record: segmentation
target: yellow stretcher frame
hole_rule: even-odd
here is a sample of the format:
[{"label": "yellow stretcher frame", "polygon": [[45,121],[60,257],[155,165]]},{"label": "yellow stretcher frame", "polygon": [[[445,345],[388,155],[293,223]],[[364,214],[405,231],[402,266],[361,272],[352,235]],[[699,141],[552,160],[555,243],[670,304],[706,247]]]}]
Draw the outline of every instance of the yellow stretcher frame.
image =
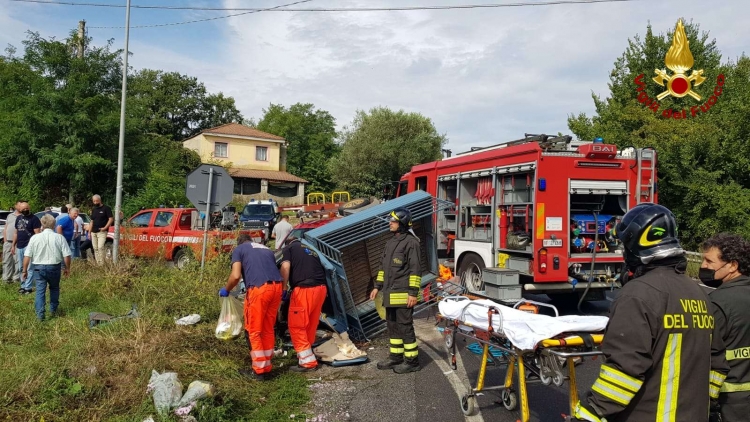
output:
[{"label": "yellow stretcher frame", "polygon": [[[540,341],[535,350],[523,350],[511,345],[503,335],[501,327],[498,331],[492,325],[492,314],[502,315],[498,307],[472,303],[469,306],[479,306],[487,308],[489,325],[487,329],[480,328],[459,320],[448,318],[440,314],[437,315],[438,323],[444,322],[443,333],[450,357],[452,369],[457,369],[456,358],[456,334],[473,339],[482,345],[482,353],[480,369],[477,378],[476,387],[470,387],[468,393],[462,396],[460,400],[463,413],[468,417],[475,413],[477,393],[492,390],[502,390],[501,399],[504,407],[510,411],[515,410],[520,399],[521,422],[528,422],[530,417],[527,388],[526,371],[534,373],[544,385],[552,383],[560,387],[566,381],[557,359],[564,359],[568,370],[570,415],[579,401],[576,380],[576,358],[592,357],[604,354],[599,349],[604,337],[602,334],[590,334],[594,347],[589,351],[583,338],[578,335],[562,335]],[[488,359],[500,364],[497,358],[488,353],[491,346],[507,353],[508,359],[504,383],[500,385],[487,387],[485,381]],[[514,308],[524,303],[551,308],[559,315],[555,307],[548,304],[526,300],[515,303]],[[542,367],[536,369],[529,362],[542,362]],[[518,396],[514,389],[514,375],[518,380]]]}]

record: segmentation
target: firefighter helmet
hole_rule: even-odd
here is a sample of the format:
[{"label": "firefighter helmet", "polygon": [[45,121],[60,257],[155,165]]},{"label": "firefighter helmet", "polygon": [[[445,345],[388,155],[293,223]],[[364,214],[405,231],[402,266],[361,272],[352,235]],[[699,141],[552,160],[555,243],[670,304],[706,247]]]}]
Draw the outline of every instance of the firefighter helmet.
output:
[{"label": "firefighter helmet", "polygon": [[636,206],[627,212],[613,230],[614,234],[623,244],[625,251],[625,263],[632,267],[648,264],[667,258],[684,255],[684,251],[677,238],[677,224],[673,213],[666,207],[652,203],[643,203]]},{"label": "firefighter helmet", "polygon": [[400,207],[393,210],[390,214],[389,222],[398,222],[401,230],[405,231],[409,230],[412,226],[412,219],[411,214],[409,210],[403,207]]}]

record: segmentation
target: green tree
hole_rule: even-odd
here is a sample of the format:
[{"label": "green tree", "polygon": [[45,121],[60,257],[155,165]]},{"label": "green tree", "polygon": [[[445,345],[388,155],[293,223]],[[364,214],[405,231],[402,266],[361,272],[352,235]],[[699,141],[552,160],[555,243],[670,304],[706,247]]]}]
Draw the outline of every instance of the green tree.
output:
[{"label": "green tree", "polygon": [[312,104],[297,103],[287,108],[279,104],[270,104],[269,108],[263,110],[264,114],[255,127],[260,130],[285,138],[287,142],[287,171],[311,182],[307,187],[308,191],[321,191],[328,192],[335,188],[328,165],[329,158],[338,154],[339,149],[335,142],[336,133],[335,128],[335,118],[327,111],[318,109]]},{"label": "green tree", "polygon": [[237,109],[233,97],[225,97],[222,93],[214,94],[208,93],[203,83],[192,77],[174,72],[166,72],[159,70],[144,69],[133,76],[128,87],[129,102],[128,107],[132,107],[135,113],[144,116],[141,128],[144,132],[155,133],[171,137],[172,140],[181,141],[191,137],[206,129],[231,122],[242,123],[244,118]]},{"label": "green tree", "polygon": [[387,183],[399,179],[415,165],[440,159],[442,146],[447,142],[445,134],[439,134],[430,119],[418,113],[407,113],[402,110],[395,112],[386,107],[376,107],[367,112],[358,110],[350,126],[345,128],[340,138],[342,145],[341,154],[330,162],[334,179],[340,187],[348,190],[356,195],[377,195]]},{"label": "green tree", "polygon": [[[654,35],[650,24],[643,39],[636,35],[621,57],[617,59],[610,75],[609,96],[605,99],[592,95],[597,113],[592,118],[582,113],[568,117],[569,128],[580,139],[591,139],[598,136],[621,147],[654,147],[658,154],[658,201],[674,211],[680,224],[681,239],[687,248],[696,248],[701,241],[719,231],[730,231],[750,235],[750,149],[747,140],[750,135],[750,60],[743,55],[736,61],[723,62],[715,40],[709,40],[708,33],[700,31],[699,25],[689,22],[684,28],[694,61],[692,70],[704,70],[705,82],[693,88],[702,97],[699,102],[689,96],[681,98],[667,97],[648,108],[649,102],[666,89],[653,81],[655,69],[665,69],[665,57],[671,45],[675,31]],[[715,104],[708,110],[692,116],[691,108],[705,104],[717,86],[718,75],[724,75],[725,81]],[[686,119],[665,118],[664,110],[685,111]]]}]

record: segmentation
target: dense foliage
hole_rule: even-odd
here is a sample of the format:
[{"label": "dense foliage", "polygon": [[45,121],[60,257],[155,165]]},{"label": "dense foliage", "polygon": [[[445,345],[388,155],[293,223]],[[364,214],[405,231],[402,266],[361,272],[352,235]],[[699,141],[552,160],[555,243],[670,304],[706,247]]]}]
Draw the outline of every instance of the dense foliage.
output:
[{"label": "dense foliage", "polygon": [[345,128],[340,136],[342,147],[341,154],[332,160],[331,165],[334,177],[340,187],[344,188],[357,195],[380,195],[385,185],[398,180],[415,165],[440,159],[442,146],[446,143],[446,136],[439,134],[430,119],[418,113],[407,113],[401,110],[396,112],[384,107],[377,107],[368,112],[358,111],[351,125]]},{"label": "dense foliage", "polygon": [[[85,40],[87,47],[82,58],[75,53],[79,40],[75,34],[64,40],[47,39],[29,32],[22,55],[10,47],[0,59],[0,208],[7,209],[19,198],[29,200],[33,210],[66,203],[89,204],[91,194],[99,193],[109,205],[114,206],[119,130],[122,67],[120,50],[112,50],[111,42],[101,46],[93,46],[90,39]],[[125,133],[125,155],[123,185],[125,214],[142,206],[188,204],[184,191],[184,176],[200,162],[196,154],[183,149],[181,144],[167,140],[180,140],[204,128],[242,119],[231,98],[207,94],[204,87],[193,78],[177,74],[145,70],[130,76]]]},{"label": "dense foliage", "polygon": [[[671,45],[674,31],[656,35],[649,24],[644,39],[635,36],[622,56],[618,58],[610,76],[609,97],[602,99],[593,94],[597,114],[591,117],[581,114],[569,117],[569,128],[580,139],[592,139],[598,135],[619,146],[652,147],[658,151],[658,185],[659,201],[674,211],[678,218],[681,238],[686,247],[694,250],[701,241],[718,231],[728,231],[750,236],[750,100],[750,58],[744,56],[723,62],[715,41],[709,39],[708,34],[700,31],[697,24],[687,23],[685,29],[694,61],[693,70],[703,69],[705,81],[692,89],[702,97],[699,101],[689,96],[677,99],[670,96],[658,101],[658,113],[647,107],[665,88],[654,82],[655,69],[665,69],[665,56]],[[691,113],[707,103],[715,90],[720,93],[709,110]],[[666,117],[664,110],[685,111],[685,118]],[[724,76],[723,87],[717,88],[720,75]],[[639,86],[645,94],[639,102]],[[635,81],[642,74],[641,85]]]}]

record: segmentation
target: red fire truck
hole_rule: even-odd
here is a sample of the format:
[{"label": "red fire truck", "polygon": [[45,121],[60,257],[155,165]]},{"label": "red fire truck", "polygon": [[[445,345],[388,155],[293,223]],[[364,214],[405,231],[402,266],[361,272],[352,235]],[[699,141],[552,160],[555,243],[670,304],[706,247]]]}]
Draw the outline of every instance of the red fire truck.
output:
[{"label": "red fire truck", "polygon": [[656,152],[652,149],[626,149],[622,151],[598,138],[592,142],[573,141],[571,136],[527,135],[523,139],[489,147],[479,148],[434,162],[414,166],[400,181],[398,195],[420,189],[455,205],[452,209],[437,213],[434,227],[438,256],[453,264],[469,291],[500,299],[520,299],[522,292],[554,294],[553,298],[567,300],[579,298],[582,291],[586,291],[586,300],[601,299],[606,288],[617,287],[623,260],[621,246],[611,233],[611,229],[627,210],[640,202],[656,202]]}]

